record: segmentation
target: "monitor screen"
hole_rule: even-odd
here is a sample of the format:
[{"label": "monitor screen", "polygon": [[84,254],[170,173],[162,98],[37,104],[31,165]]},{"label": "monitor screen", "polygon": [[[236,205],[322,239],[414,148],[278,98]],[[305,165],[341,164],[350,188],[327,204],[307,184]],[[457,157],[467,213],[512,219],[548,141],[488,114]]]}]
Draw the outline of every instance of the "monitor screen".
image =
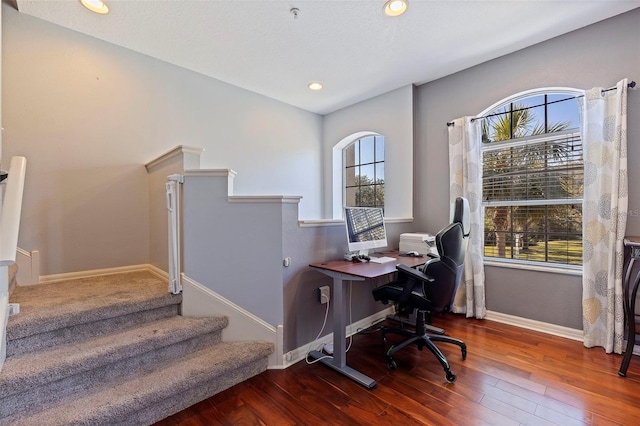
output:
[{"label": "monitor screen", "polygon": [[359,254],[368,255],[368,249],[387,247],[387,238],[383,215],[383,211],[381,208],[361,207],[345,207],[345,222],[348,240],[348,247],[349,251],[358,251]]}]

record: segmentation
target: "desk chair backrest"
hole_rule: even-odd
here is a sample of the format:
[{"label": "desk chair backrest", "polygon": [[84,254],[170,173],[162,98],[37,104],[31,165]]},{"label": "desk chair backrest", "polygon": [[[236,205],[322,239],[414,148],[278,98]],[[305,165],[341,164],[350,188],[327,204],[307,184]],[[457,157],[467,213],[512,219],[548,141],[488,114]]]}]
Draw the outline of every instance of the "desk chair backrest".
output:
[{"label": "desk chair backrest", "polygon": [[[455,199],[454,212],[452,222],[461,224],[463,231],[463,244],[462,249],[463,253],[466,253],[470,234],[470,209],[468,200],[462,196]],[[456,278],[456,288],[459,286],[462,279],[463,272],[461,266]]]},{"label": "desk chair backrest", "polygon": [[423,292],[432,305],[433,311],[441,312],[445,312],[449,311],[454,299],[460,280],[465,254],[466,245],[464,242],[462,225],[458,222],[454,222],[441,230],[436,236],[436,244],[439,257],[432,259],[425,264],[422,271],[426,274],[434,278],[433,282],[423,284]]},{"label": "desk chair backrest", "polygon": [[468,240],[470,233],[470,210],[469,203],[467,199],[463,197],[457,197],[454,203],[454,211],[453,215],[452,222],[457,222],[461,224],[463,229],[463,237]]}]

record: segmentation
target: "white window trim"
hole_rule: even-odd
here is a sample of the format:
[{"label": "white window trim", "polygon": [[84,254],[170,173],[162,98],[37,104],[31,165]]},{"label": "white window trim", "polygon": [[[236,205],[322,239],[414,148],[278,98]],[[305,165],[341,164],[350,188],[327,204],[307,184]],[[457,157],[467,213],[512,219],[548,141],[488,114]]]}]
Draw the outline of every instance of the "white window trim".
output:
[{"label": "white window trim", "polygon": [[502,259],[490,257],[483,257],[484,266],[489,266],[525,270],[565,274],[568,275],[581,276],[583,270],[582,266],[574,265],[568,265],[540,262],[531,262],[513,259]]},{"label": "white window trim", "polygon": [[540,88],[523,91],[498,101],[492,105],[476,115],[476,117],[482,117],[490,113],[495,109],[509,102],[515,102],[521,99],[533,96],[552,93],[557,94],[565,94],[573,96],[577,96],[584,95],[584,90],[566,87],[550,87],[546,88]]},{"label": "white window trim", "polygon": [[541,135],[530,136],[508,140],[493,142],[482,147],[482,152],[487,152],[504,149],[522,147],[534,143],[540,143],[550,141],[554,141],[558,139],[563,139],[574,136],[578,136],[581,137],[581,133],[580,129],[573,128],[565,130]]},{"label": "white window trim", "polygon": [[[529,270],[546,272],[561,273],[571,275],[582,275],[582,266],[557,264],[546,262],[534,262],[510,259],[506,259],[483,256],[483,265],[489,266]],[[584,90],[567,87],[549,87],[545,88],[540,88],[523,91],[496,102],[476,115],[476,117],[483,117],[489,114],[497,108],[507,103],[516,102],[521,99],[539,95],[550,94],[566,94],[572,96],[580,96],[585,94]]]},{"label": "white window trim", "polygon": [[382,134],[371,131],[360,131],[352,134],[344,138],[335,145],[332,149],[332,183],[332,219],[343,219],[343,214],[342,210],[345,201],[344,186],[344,169],[343,150],[352,143],[359,139],[369,136],[383,136]]},{"label": "white window trim", "polygon": [[[319,219],[317,220],[299,220],[298,223],[300,227],[313,227],[336,226],[340,226],[344,227],[344,219]],[[386,215],[384,219],[386,224],[395,223],[413,223],[414,219],[413,217],[408,217],[406,218],[402,217],[398,218],[386,217]]]}]

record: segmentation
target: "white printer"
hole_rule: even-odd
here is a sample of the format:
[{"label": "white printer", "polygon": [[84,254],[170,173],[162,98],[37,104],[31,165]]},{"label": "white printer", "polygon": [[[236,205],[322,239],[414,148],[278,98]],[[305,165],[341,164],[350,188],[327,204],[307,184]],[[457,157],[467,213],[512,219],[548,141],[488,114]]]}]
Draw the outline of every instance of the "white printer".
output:
[{"label": "white printer", "polygon": [[412,251],[416,251],[421,254],[425,255],[430,253],[437,254],[437,249],[435,245],[435,236],[428,233],[404,233],[400,235],[399,249],[400,253]]}]

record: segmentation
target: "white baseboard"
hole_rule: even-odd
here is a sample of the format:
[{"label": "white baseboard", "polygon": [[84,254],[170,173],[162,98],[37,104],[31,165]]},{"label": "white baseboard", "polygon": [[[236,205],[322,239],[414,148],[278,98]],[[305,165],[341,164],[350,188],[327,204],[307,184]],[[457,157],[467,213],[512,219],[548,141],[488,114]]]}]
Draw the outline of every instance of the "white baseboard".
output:
[{"label": "white baseboard", "polygon": [[18,285],[23,286],[35,285],[40,283],[40,278],[39,274],[40,268],[40,262],[39,251],[35,250],[30,252],[17,247],[16,254],[16,262],[18,266],[18,270],[16,278]]},{"label": "white baseboard", "polygon": [[[542,322],[491,311],[487,311],[485,319],[529,329],[574,340],[582,341],[582,330],[577,330]],[[315,341],[291,351],[285,354],[285,367],[293,364],[305,358],[308,352],[312,350],[316,350],[321,351],[325,343],[332,343],[333,339],[333,332]],[[351,328],[347,326],[347,337],[359,331],[385,319],[390,314],[394,313],[393,306],[386,309],[353,324]]]},{"label": "white baseboard", "polygon": [[143,266],[145,267],[141,269],[146,269],[153,273],[159,277],[167,280],[168,282],[169,276],[168,272],[161,269],[155,266],[150,264],[145,264],[147,265],[140,265],[138,266]]},{"label": "white baseboard", "polygon": [[40,276],[40,283],[47,283],[65,280],[84,278],[96,276],[109,275],[119,273],[133,272],[146,270],[155,274],[162,278],[168,278],[168,274],[156,267],[150,264],[141,264],[137,265],[132,265],[119,267],[90,270]]},{"label": "white baseboard", "polygon": [[486,314],[485,319],[532,330],[565,338],[578,341],[583,342],[583,331],[553,324],[529,319],[492,311],[487,311]]},{"label": "white baseboard", "polygon": [[268,323],[218,294],[200,283],[182,274],[183,293],[182,314],[188,316],[225,315],[229,318],[229,324],[223,331],[223,341],[244,341],[251,340],[272,342],[275,347],[274,353],[269,358],[269,364],[268,368],[273,369],[283,368],[283,325],[274,326]]},{"label": "white baseboard", "polygon": [[[333,342],[333,333],[330,333],[322,337],[301,347],[295,349],[284,354],[284,360],[283,369],[298,362],[306,358],[307,354],[312,350],[322,351],[324,344]],[[346,327],[346,336],[349,337],[387,318],[387,315],[392,315],[394,311],[393,305],[372,315],[362,319]]]},{"label": "white baseboard", "polygon": [[[552,324],[514,316],[497,312],[487,311],[485,319],[519,327],[525,328],[570,339],[583,342],[583,334],[582,330],[578,330]],[[321,351],[325,343],[332,343],[333,339],[333,332],[317,340],[306,345],[293,350],[285,354],[285,368],[305,358],[309,351],[314,350]],[[393,306],[386,309],[353,324],[351,327],[347,326],[347,337],[357,332],[385,319],[388,315],[394,313]]]},{"label": "white baseboard", "polygon": [[[565,338],[578,341],[583,343],[583,330],[573,329],[556,325],[514,316],[497,312],[487,311],[485,319],[532,330]],[[640,355],[640,345],[636,344],[633,350],[633,355]],[[625,339],[623,345],[623,351],[625,350],[627,342]]]}]

